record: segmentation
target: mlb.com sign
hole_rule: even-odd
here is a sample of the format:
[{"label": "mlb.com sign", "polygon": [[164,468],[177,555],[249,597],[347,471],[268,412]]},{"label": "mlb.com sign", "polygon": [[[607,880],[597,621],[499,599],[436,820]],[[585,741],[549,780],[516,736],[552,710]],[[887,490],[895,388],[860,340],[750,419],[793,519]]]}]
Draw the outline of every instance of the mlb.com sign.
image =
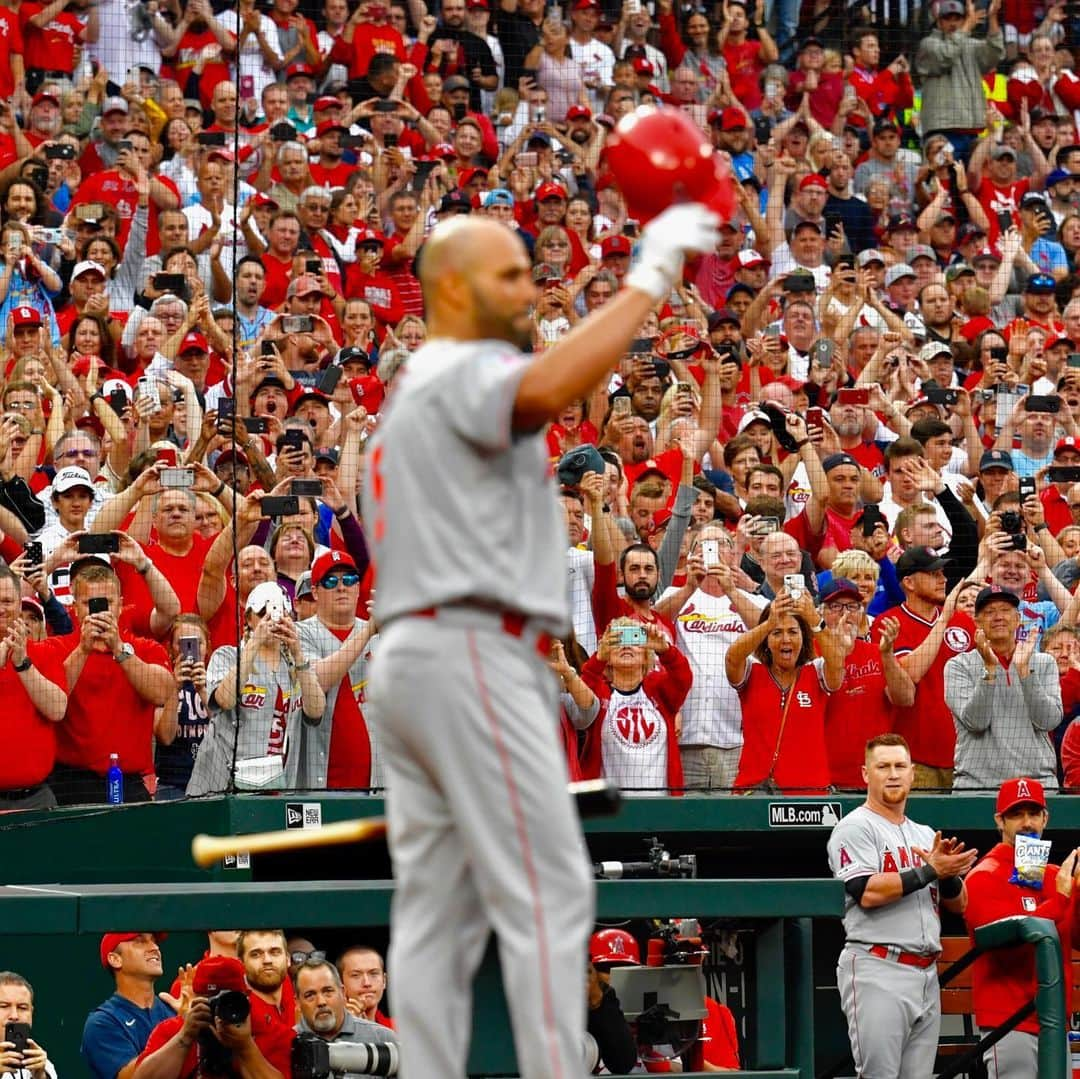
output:
[{"label": "mlb.com sign", "polygon": [[842,814],[842,807],[840,802],[770,802],[768,807],[769,811],[769,826],[777,828],[788,827],[831,828],[838,823]]}]

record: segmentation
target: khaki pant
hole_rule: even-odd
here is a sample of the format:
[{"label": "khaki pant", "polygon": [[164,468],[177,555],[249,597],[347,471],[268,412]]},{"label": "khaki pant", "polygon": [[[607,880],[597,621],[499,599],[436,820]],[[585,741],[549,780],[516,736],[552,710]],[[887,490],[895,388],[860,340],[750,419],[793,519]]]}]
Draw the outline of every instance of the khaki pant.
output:
[{"label": "khaki pant", "polygon": [[913,789],[951,791],[953,786],[953,768],[942,768],[915,763]]},{"label": "khaki pant", "polygon": [[684,785],[686,789],[731,790],[734,786],[743,747],[725,748],[710,746],[687,745],[679,747],[684,775]]}]

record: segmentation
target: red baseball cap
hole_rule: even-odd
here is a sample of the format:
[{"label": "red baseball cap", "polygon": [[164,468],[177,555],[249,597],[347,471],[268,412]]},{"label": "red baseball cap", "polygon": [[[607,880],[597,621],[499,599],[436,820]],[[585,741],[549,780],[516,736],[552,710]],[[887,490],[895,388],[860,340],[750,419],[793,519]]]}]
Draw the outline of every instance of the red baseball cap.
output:
[{"label": "red baseball cap", "polygon": [[572,106],[567,110],[566,117],[567,122],[580,119],[588,120],[592,118],[591,110],[586,106],[578,104]]},{"label": "red baseball cap", "polygon": [[799,184],[799,190],[803,190],[812,186],[827,189],[827,182],[824,176],[817,173],[812,173],[803,177]]},{"label": "red baseball cap", "polygon": [[14,309],[12,313],[12,320],[14,328],[25,326],[42,326],[42,318],[40,312],[33,308],[28,306],[19,306]]},{"label": "red baseball cap", "polygon": [[1027,804],[1033,804],[1043,809],[1047,808],[1044,789],[1041,783],[1033,778],[1019,777],[1004,781],[997,794],[995,812],[1002,815],[1018,805]]},{"label": "red baseball cap", "polygon": [[343,104],[337,97],[330,95],[324,95],[317,98],[313,106],[313,111],[318,112],[325,111],[334,108],[344,108]]},{"label": "red baseball cap", "polygon": [[356,231],[354,246],[372,245],[377,243],[381,245],[385,243],[385,237],[381,232],[368,228],[361,228]]},{"label": "red baseball cap", "polygon": [[[107,959],[108,955],[115,951],[120,944],[137,939],[143,933],[137,932],[129,932],[127,933],[112,933],[103,935],[100,945],[99,954],[102,967],[107,970],[111,969]],[[159,943],[167,939],[167,934],[162,932],[154,932],[153,937]]]},{"label": "red baseball cap", "polygon": [[347,552],[333,550],[325,553],[316,559],[311,569],[311,579],[313,584],[317,584],[329,573],[335,570],[341,571],[350,569],[359,574],[358,568],[351,556]]},{"label": "red baseball cap", "polygon": [[1063,451],[1070,450],[1080,452],[1080,439],[1071,436],[1060,439],[1056,443],[1054,449],[1054,456]]},{"label": "red baseball cap", "polygon": [[624,235],[617,234],[608,237],[603,240],[601,244],[601,257],[605,258],[611,255],[622,255],[629,256],[632,252],[632,246],[630,240]]},{"label": "red baseball cap", "polygon": [[276,209],[280,205],[277,201],[268,195],[262,192],[256,192],[252,197],[253,206],[271,206]]},{"label": "red baseball cap", "polygon": [[40,103],[44,101],[49,101],[58,106],[61,104],[60,100],[57,94],[49,90],[40,90],[32,97],[32,106]]},{"label": "red baseball cap", "polygon": [[333,119],[328,119],[320,122],[316,128],[316,137],[321,137],[328,132],[333,130],[348,131],[348,128],[342,123]]},{"label": "red baseball cap", "polygon": [[632,62],[633,71],[637,74],[652,75],[656,72],[654,66],[646,59],[642,57],[637,57]]},{"label": "red baseball cap", "polygon": [[286,81],[297,76],[305,76],[314,78],[316,73],[309,65],[301,63],[289,65],[286,71]]},{"label": "red baseball cap", "polygon": [[197,351],[208,353],[210,350],[208,342],[205,336],[201,332],[193,331],[185,335],[178,350],[178,354],[183,354],[189,351]]},{"label": "red baseball cap", "polygon": [[724,109],[720,116],[720,127],[723,131],[741,129],[748,127],[746,113],[740,108],[736,106],[731,106]]},{"label": "red baseball cap", "polygon": [[535,196],[537,202],[542,202],[552,198],[567,199],[567,193],[563,186],[553,181],[549,181],[540,184],[536,191]]},{"label": "red baseball cap", "polygon": [[233,956],[213,955],[203,959],[195,966],[192,987],[195,996],[207,997],[224,990],[229,990],[247,993],[249,988],[245,979],[244,967],[241,961]]}]

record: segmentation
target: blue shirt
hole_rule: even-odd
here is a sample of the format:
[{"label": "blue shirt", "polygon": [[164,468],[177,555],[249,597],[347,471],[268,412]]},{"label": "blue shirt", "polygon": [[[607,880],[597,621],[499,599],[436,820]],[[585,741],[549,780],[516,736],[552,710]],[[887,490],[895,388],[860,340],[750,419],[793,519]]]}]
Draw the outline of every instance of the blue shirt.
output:
[{"label": "blue shirt", "polygon": [[1053,452],[1052,448],[1045,456],[1038,458],[1031,457],[1019,449],[1012,449],[1011,456],[1015,471],[1018,477],[1023,478],[1034,477],[1039,470],[1053,463]]},{"label": "blue shirt", "polygon": [[1068,260],[1063,246],[1054,240],[1041,237],[1033,243],[1029,256],[1042,272],[1049,273],[1057,269],[1068,270]]},{"label": "blue shirt", "polygon": [[80,1052],[90,1070],[97,1079],[114,1079],[121,1069],[138,1057],[147,1044],[151,1032],[158,1023],[175,1015],[172,1009],[156,996],[149,1010],[141,1008],[127,998],[115,994],[89,1013],[84,1028]]}]

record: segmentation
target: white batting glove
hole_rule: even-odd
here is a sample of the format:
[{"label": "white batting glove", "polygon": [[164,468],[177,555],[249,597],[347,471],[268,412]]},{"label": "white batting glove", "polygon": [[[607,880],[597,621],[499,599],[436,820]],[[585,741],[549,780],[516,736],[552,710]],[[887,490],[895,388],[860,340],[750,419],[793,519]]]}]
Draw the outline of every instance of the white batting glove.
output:
[{"label": "white batting glove", "polygon": [[687,203],[671,206],[644,228],[637,261],[627,275],[626,282],[629,286],[644,291],[657,303],[666,298],[674,284],[681,276],[684,260],[687,255],[713,251],[718,241],[719,216],[700,203]]}]

